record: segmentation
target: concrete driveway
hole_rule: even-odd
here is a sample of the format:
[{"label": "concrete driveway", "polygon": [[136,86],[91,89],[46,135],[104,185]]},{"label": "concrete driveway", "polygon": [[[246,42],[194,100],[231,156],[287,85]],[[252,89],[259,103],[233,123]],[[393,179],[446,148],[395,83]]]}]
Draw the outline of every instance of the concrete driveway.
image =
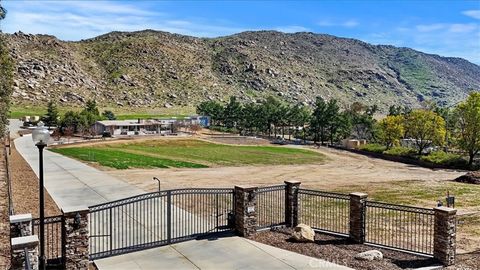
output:
[{"label": "concrete driveway", "polygon": [[196,240],[147,250],[104,259],[96,260],[95,263],[99,270],[124,270],[185,269],[220,269],[224,270],[235,269],[304,269],[335,270],[347,270],[351,268],[334,264],[329,262],[273,247],[236,236],[214,239]]},{"label": "concrete driveway", "polygon": [[[79,161],[48,151],[44,151],[44,166],[45,186],[51,196],[60,209],[69,208],[85,207],[89,206],[133,196],[146,192],[125,182],[87,165]],[[26,135],[15,140],[15,145],[18,151],[26,160],[38,176],[39,158],[38,150],[32,141],[31,135]]]}]

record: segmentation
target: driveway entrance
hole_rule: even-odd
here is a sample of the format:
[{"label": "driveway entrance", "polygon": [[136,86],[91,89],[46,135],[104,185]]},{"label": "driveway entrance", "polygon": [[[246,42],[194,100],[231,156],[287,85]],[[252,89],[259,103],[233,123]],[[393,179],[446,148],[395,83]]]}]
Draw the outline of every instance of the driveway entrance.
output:
[{"label": "driveway entrance", "polygon": [[225,270],[232,269],[288,269],[347,270],[352,269],[347,267],[334,264],[329,262],[284,250],[235,236],[229,236],[215,239],[194,240],[171,245],[98,260],[94,261],[99,270],[120,270],[125,269],[132,270],[177,269],[221,269]]}]

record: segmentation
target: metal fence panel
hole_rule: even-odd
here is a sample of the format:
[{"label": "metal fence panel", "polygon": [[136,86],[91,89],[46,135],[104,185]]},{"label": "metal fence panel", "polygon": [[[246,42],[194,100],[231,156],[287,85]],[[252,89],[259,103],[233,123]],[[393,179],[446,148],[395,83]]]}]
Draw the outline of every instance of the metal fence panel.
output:
[{"label": "metal fence panel", "polygon": [[304,223],[317,230],[348,236],[349,232],[350,199],[349,195],[336,193],[326,192],[304,189],[299,189],[298,197],[299,203],[298,205],[299,209],[299,223]]},{"label": "metal fence panel", "polygon": [[[45,231],[44,230],[45,257],[47,262],[47,266],[56,266],[60,267],[64,266],[65,250],[65,244],[64,219],[62,214],[57,216],[44,217]],[[32,220],[32,235],[39,235],[40,218],[36,218]]]},{"label": "metal fence panel", "polygon": [[90,251],[90,259],[94,259],[116,255],[191,239],[211,233],[230,230],[227,219],[228,213],[233,212],[233,189],[180,189],[149,193],[90,207],[89,219],[90,241],[89,245]]},{"label": "metal fence panel", "polygon": [[256,201],[257,223],[257,229],[270,228],[270,227],[281,226],[286,224],[285,213],[285,185],[276,185],[278,186],[273,186],[258,188],[256,194]]},{"label": "metal fence panel", "polygon": [[366,202],[365,231],[365,242],[387,247],[429,255],[433,254],[434,228],[434,210],[432,209],[413,207],[369,201]]}]

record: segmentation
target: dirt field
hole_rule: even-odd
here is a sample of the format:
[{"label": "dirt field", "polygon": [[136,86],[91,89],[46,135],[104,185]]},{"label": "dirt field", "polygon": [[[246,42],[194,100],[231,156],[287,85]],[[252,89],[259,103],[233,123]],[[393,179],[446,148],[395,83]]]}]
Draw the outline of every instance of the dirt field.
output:
[{"label": "dirt field", "polygon": [[[37,177],[29,165],[17,151],[12,142],[12,153],[10,157],[10,167],[12,183],[12,196],[15,213],[18,214],[31,213],[34,218],[38,217],[39,212],[38,195],[38,179]],[[61,212],[46,190],[45,191],[45,216],[59,215]]]},{"label": "dirt field", "polygon": [[355,184],[409,180],[437,181],[442,180],[451,180],[463,174],[463,172],[446,170],[434,170],[378,159],[374,159],[364,156],[337,150],[324,148],[316,149],[312,151],[318,151],[327,156],[328,160],[325,164],[290,165],[280,166],[253,166],[192,169],[135,169],[123,171],[113,170],[108,170],[108,173],[122,179],[147,191],[153,191],[157,189],[157,183],[151,179],[155,176],[162,180],[162,189],[190,187],[231,187],[235,185],[256,185],[261,186],[273,184],[279,184],[286,180],[296,180],[301,181],[303,187],[322,189],[330,189]]}]

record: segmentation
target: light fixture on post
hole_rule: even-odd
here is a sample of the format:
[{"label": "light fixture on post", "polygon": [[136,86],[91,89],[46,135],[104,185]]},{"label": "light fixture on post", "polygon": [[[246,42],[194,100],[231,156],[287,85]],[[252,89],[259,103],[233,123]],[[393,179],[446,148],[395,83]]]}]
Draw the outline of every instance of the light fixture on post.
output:
[{"label": "light fixture on post", "polygon": [[43,150],[47,145],[50,138],[50,134],[48,130],[40,120],[35,128],[32,133],[32,139],[39,151],[39,206],[40,204],[39,213],[39,222],[40,220],[39,229],[40,251],[39,257],[40,269],[46,269],[45,250],[44,227],[44,187],[43,164]]}]

